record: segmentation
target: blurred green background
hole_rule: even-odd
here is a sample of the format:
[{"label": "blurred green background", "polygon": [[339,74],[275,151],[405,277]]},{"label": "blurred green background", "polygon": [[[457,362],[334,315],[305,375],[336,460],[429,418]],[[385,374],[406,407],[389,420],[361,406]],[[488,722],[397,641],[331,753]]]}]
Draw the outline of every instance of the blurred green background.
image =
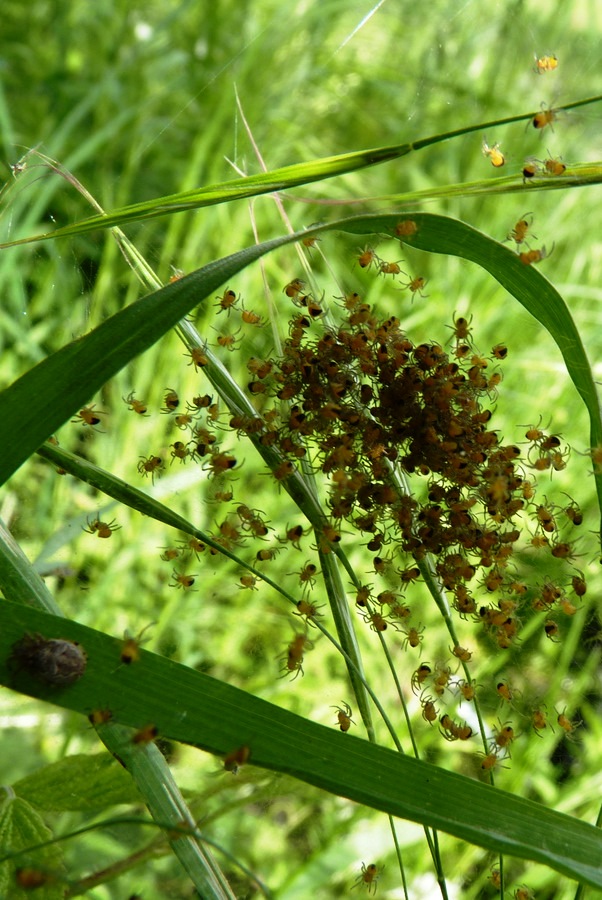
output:
[{"label": "blurred green background", "polygon": [[[242,120],[243,113],[267,168],[374,146],[393,144],[602,92],[599,58],[602,10],[598,4],[430,2],[428,12],[407,0],[324,2],[121,2],[4,2],[0,46],[0,105],[1,241],[41,232],[91,214],[81,195],[33,159],[17,181],[10,169],[31,147],[60,160],[107,209],[259,171],[260,165]],[[197,576],[194,592],[169,588],[173,566],[159,556],[180,539],[158,524],[117,507],[34,458],[16,474],[1,495],[0,514],[50,585],[66,615],[110,633],[137,632],[153,621],[146,646],[324,723],[336,724],[332,706],[351,699],[341,660],[319,640],[305,663],[305,678],[278,680],[278,660],[298,624],[272,590],[239,591],[239,570],[215,557],[190,558],[185,569]],[[448,341],[453,313],[472,315],[475,343],[485,349],[502,340],[510,347],[495,419],[507,442],[523,440],[524,426],[541,418],[575,450],[567,470],[541,489],[551,497],[566,491],[583,506],[589,531],[597,527],[595,500],[588,475],[586,414],[549,336],[484,273],[459,260],[405,253],[403,268],[428,278],[427,298],[414,301],[354,266],[354,240],[327,237],[310,257],[315,282],[327,297],[356,289],[385,315],[397,314],[413,340]],[[345,896],[363,861],[385,864],[378,896],[401,897],[386,819],[286,779],[249,770],[232,779],[210,758],[187,748],[169,748],[178,782],[193,796],[205,828],[284,898]],[[478,680],[509,676],[516,685],[534,684],[551,709],[578,709],[587,726],[578,742],[560,747],[557,734],[527,741],[497,783],[593,822],[601,783],[600,684],[595,538],[585,536],[578,565],[591,578],[587,610],[559,647],[534,637],[509,659],[484,648]],[[140,286],[108,233],[99,233],[3,251],[0,260],[0,387],[140,295]],[[361,210],[390,209],[368,198],[496,176],[481,147],[484,138],[503,147],[508,171],[519,173],[528,157],[562,157],[566,163],[601,159],[599,108],[565,114],[541,134],[521,124],[465,137],[382,166],[292,192],[283,205],[295,229]],[[542,267],[572,310],[597,376],[601,374],[599,189],[432,201],[423,208],[459,217],[501,241],[523,213],[533,212],[536,246],[556,247]],[[179,340],[170,336],[89,400],[108,413],[99,435],[69,422],[58,432],[59,441],[140,487],[151,488],[135,471],[139,457],[156,453],[169,460],[169,444],[182,438],[168,416],[158,414],[168,387],[186,399],[210,389],[187,363]],[[248,245],[282,233],[285,227],[273,199],[264,197],[131,226],[128,235],[164,280]],[[98,750],[98,742],[82,720],[6,692],[0,707],[3,742],[0,781],[7,784],[67,754]],[[276,328],[284,336],[292,309],[281,288],[304,270],[291,249],[274,254],[231,284],[249,309],[271,316],[271,328],[240,330],[241,351],[222,356],[235,376],[247,384],[246,358],[273,354]],[[176,462],[153,486],[157,496],[209,531],[228,515],[202,469]],[[234,499],[263,509],[278,534],[300,521],[291,500],[276,492],[253,452],[224,429],[223,444],[246,462],[233,483]],[[169,854],[88,892],[94,898],[193,896]],[[133,826],[129,833],[97,834],[67,846],[73,879],[111,865],[149,840]],[[487,896],[485,854],[444,838],[443,857],[452,896]],[[473,750],[452,748],[422,722],[408,680],[420,657],[397,655],[426,758],[468,773],[477,773]],[[398,823],[413,898],[434,896],[434,880],[421,829]],[[402,717],[372,633],[359,630],[371,678],[396,722]],[[510,874],[547,897],[571,897],[575,889],[545,869],[515,864]],[[284,549],[269,566],[270,576],[298,592],[296,572],[313,556],[310,535],[299,550]],[[212,344],[216,328],[236,331],[242,323],[205,303],[195,322]],[[425,659],[444,658],[448,646],[425,594],[423,623],[433,629]],[[123,527],[105,542],[81,530],[98,513]],[[536,75],[533,57],[555,52],[561,62],[556,73]],[[149,405],[150,418],[138,418],[122,401],[132,391]],[[357,568],[366,566],[354,535],[343,535]],[[230,873],[240,897],[256,896],[247,879]],[[65,813],[52,824],[64,831],[80,820]],[[504,717],[491,698],[491,715]]]}]

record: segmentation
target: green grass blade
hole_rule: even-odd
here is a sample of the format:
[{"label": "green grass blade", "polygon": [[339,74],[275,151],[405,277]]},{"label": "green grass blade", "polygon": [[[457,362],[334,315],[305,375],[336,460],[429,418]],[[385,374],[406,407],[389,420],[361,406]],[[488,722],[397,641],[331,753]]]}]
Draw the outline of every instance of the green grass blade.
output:
[{"label": "green grass blade", "polygon": [[[292,775],[321,788],[398,817],[428,825],[488,849],[543,863],[577,880],[602,888],[602,834],[593,826],[463,776],[421,762],[307,720],[217,680],[152,653],[141,651],[141,660],[129,666],[119,666],[121,641],[89,628],[16,604],[5,602],[0,605],[0,682],[42,699],[82,713],[100,705],[111,709],[116,723],[140,729],[152,721],[163,736],[224,756],[240,747],[249,747],[251,764]],[[27,632],[79,641],[89,654],[85,676],[65,690],[31,681],[26,672],[16,672],[7,665],[12,645]],[[137,752],[128,731],[118,731],[111,749],[119,755]]]},{"label": "green grass blade", "polygon": [[576,163],[568,165],[563,175],[557,176],[541,173],[526,183],[521,172],[498,177],[481,179],[477,181],[430,187],[424,190],[390,194],[358,199],[354,201],[339,201],[337,205],[342,206],[353,202],[364,205],[368,202],[388,203],[388,205],[407,204],[416,205],[427,200],[450,198],[501,195],[516,193],[529,194],[540,191],[565,190],[569,188],[584,187],[602,183],[602,162]]},{"label": "green grass blade", "polygon": [[[513,116],[484,122],[405,143],[358,151],[287,166],[258,174],[130,205],[106,214],[94,216],[51,232],[0,244],[0,249],[18,245],[80,234],[99,229],[121,226],[127,223],[261,195],[323,180],[398,159],[410,153],[469,133],[480,132],[500,126],[531,119],[539,110]],[[571,109],[601,101],[602,94],[561,106],[558,110]]]}]

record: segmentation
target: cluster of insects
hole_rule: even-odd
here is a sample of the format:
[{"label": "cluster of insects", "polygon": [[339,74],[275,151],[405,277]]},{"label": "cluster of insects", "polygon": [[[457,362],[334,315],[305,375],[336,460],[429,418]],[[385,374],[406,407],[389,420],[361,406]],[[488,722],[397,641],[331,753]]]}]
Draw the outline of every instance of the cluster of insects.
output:
[{"label": "cluster of insects", "polygon": [[[423,653],[428,636],[411,599],[412,586],[422,578],[421,563],[429,556],[458,616],[481,631],[485,642],[504,651],[517,646],[524,621],[539,614],[543,639],[561,641],[564,621],[578,612],[587,587],[582,571],[571,566],[577,555],[573,534],[584,518],[573,498],[552,501],[536,494],[536,476],[564,470],[570,453],[560,437],[539,423],[525,425],[521,445],[504,444],[492,421],[502,375],[499,367],[509,354],[506,346],[499,342],[485,355],[474,346],[471,317],[454,316],[449,342],[414,344],[394,316],[381,320],[357,293],[340,297],[333,308],[310,292],[300,277],[282,289],[296,308],[280,358],[249,359],[249,392],[258,404],[257,416],[235,417],[230,426],[279,452],[282,461],[271,473],[278,482],[291,476],[303,460],[328,487],[329,516],[317,542],[322,552],[333,552],[347,530],[362,535],[373,560],[373,580],[384,579],[381,588],[363,584],[355,593],[356,610],[371,632],[392,634],[407,653]],[[472,665],[473,651],[468,646],[450,646],[450,660],[419,664],[412,677],[424,721],[449,742],[473,740],[475,728],[453,712],[480,694],[510,707],[514,716],[491,726],[488,748],[478,763],[484,775],[509,761],[515,739],[531,730],[537,735],[553,732],[572,738],[579,723],[558,710],[548,711],[542,698],[523,697],[505,681],[482,686],[458,674],[458,668]],[[304,595],[296,610],[307,626],[291,638],[280,656],[282,676],[302,676],[307,652],[313,648],[307,629],[321,612],[313,598],[317,567],[310,559],[296,573]],[[529,584],[520,577],[515,559],[526,553],[550,567],[550,576]],[[335,708],[335,724],[345,733],[354,727],[351,708],[346,702]],[[519,246],[524,243],[533,219],[526,213],[507,236]],[[423,485],[410,495],[400,490],[393,475],[397,469]],[[238,513],[240,535],[253,513]],[[412,234],[410,218],[399,224],[403,233]],[[287,531],[289,540],[302,534],[301,525]],[[372,264],[377,271],[383,262],[373,253]],[[255,587],[255,579],[243,576],[244,586]],[[269,529],[263,517],[255,517]]]},{"label": "cluster of insects", "polygon": [[[355,609],[371,632],[394,634],[407,654],[422,654],[428,636],[409,595],[422,576],[421,564],[431,556],[435,573],[459,618],[474,624],[491,644],[504,651],[517,644],[524,619],[540,613],[542,633],[550,641],[562,640],[562,621],[576,613],[588,586],[580,570],[560,571],[557,562],[571,563],[577,556],[571,532],[584,521],[577,504],[569,497],[564,504],[536,497],[536,475],[564,469],[570,452],[559,437],[538,423],[526,426],[522,445],[505,445],[491,423],[508,348],[500,342],[483,355],[473,343],[472,317],[455,315],[447,343],[413,343],[394,315],[382,320],[355,292],[339,297],[333,307],[314,296],[300,277],[285,284],[283,292],[296,308],[280,358],[248,358],[248,392],[258,407],[256,415],[234,415],[229,420],[230,429],[278,452],[281,461],[271,471],[277,483],[293,476],[301,462],[310,466],[327,486],[329,514],[317,538],[321,552],[333,552],[349,526],[361,536],[372,558],[373,579],[383,579],[382,589],[365,584],[355,591]],[[256,565],[268,563],[286,546],[299,549],[306,530],[299,522],[276,534],[262,511],[235,501],[226,480],[239,461],[221,447],[222,414],[208,392],[183,401],[174,387],[165,389],[161,413],[170,416],[183,437],[171,446],[172,462],[197,462],[206,468],[214,486],[215,499],[232,505],[228,514],[217,519],[212,539],[229,551],[261,540],[252,562]],[[426,662],[413,673],[412,687],[418,687],[423,719],[449,741],[469,739],[473,729],[452,716],[454,704],[474,700],[475,685],[456,676],[446,661],[431,667]],[[294,679],[303,674],[306,655],[314,646],[308,631],[322,612],[313,595],[318,567],[309,559],[296,573],[303,594],[294,612],[306,626],[291,637],[280,655],[281,674]],[[197,574],[188,561],[219,550],[188,536],[161,551],[161,559],[172,566],[171,587],[193,591]],[[539,583],[526,585],[520,578],[513,561],[520,551],[551,559],[556,568]],[[366,247],[356,257],[358,265],[386,274],[403,274]],[[519,249],[527,245],[533,216],[526,212],[507,235]],[[163,455],[142,456],[137,470],[152,479],[164,465]],[[118,526],[95,518],[88,521],[88,533],[108,538]],[[453,665],[471,665],[472,650],[458,645],[449,649]],[[344,733],[354,725],[349,705],[336,706],[336,722]],[[509,743],[491,745],[484,769],[509,755]],[[148,416],[148,404],[131,393],[123,399],[134,415]],[[422,485],[410,494],[401,490],[394,471],[400,471]],[[229,288],[216,302],[228,315],[239,299]],[[411,237],[418,228],[412,218],[399,221],[395,235]],[[259,576],[248,573],[239,576],[239,588],[256,590]],[[549,721],[540,709],[531,726],[540,734]],[[525,543],[525,520],[533,523]]]},{"label": "cluster of insects", "polygon": [[[476,735],[472,725],[455,713],[459,705],[472,703],[482,688],[466,674],[479,651],[454,643],[446,659],[422,659],[430,638],[413,600],[413,586],[423,579],[427,560],[458,618],[478,631],[475,644],[502,651],[516,650],[524,623],[539,616],[542,641],[562,641],[564,623],[579,611],[588,584],[576,566],[575,530],[584,520],[576,500],[551,500],[537,493],[536,477],[563,471],[570,455],[560,436],[539,422],[525,425],[521,444],[506,444],[492,424],[508,348],[500,342],[483,354],[474,344],[471,316],[454,315],[447,343],[412,341],[395,315],[383,318],[356,293],[346,293],[332,305],[311,291],[302,278],[293,278],[281,290],[295,308],[281,356],[248,359],[247,391],[258,412],[230,416],[229,429],[279,454],[271,474],[278,485],[308,466],[326,487],[328,514],[316,538],[320,552],[335,552],[346,531],[357,534],[371,557],[370,582],[354,589],[354,606],[371,640],[390,636],[411,662],[411,683],[423,721],[449,743],[469,741]],[[253,565],[270,563],[283,548],[299,549],[307,527],[295,522],[278,535],[261,510],[236,501],[227,480],[238,465],[237,456],[221,447],[220,433],[225,417],[208,392],[183,401],[176,389],[166,387],[161,411],[180,433],[167,450],[149,447],[136,466],[141,477],[153,480],[169,465],[201,464],[212,479],[214,499],[233,506],[216,520],[212,539],[227,551],[254,545]],[[504,711],[491,728],[479,764],[484,776],[510,760],[515,741],[528,730],[540,736],[553,730],[571,740],[580,722],[563,711],[547,709],[542,698],[523,697],[506,679],[484,687]],[[322,614],[314,593],[319,568],[308,559],[294,572],[302,593],[294,612],[305,626],[290,637],[279,656],[281,677],[300,678],[313,645],[311,627]],[[198,575],[188,561],[218,551],[194,537],[162,548],[161,558],[172,570],[170,586],[183,591],[193,590]],[[425,296],[426,279],[405,274],[399,260],[387,261],[370,246],[356,249],[355,263],[361,269],[392,280],[413,296]],[[507,233],[523,265],[537,263],[554,250],[531,249],[533,213],[524,213]],[[262,326],[261,316],[245,309],[239,296],[228,287],[215,301],[223,322],[236,314],[244,326]],[[563,174],[564,162],[550,158],[525,162],[523,179]],[[381,867],[363,863],[355,885],[375,893]],[[355,724],[348,702],[334,707],[332,726],[347,734]],[[242,745],[224,757],[224,771],[235,773],[249,760],[250,748]],[[518,568],[525,555],[550,572],[534,582],[522,579]],[[139,661],[139,639],[129,638],[122,644],[121,663],[127,666]],[[87,533],[108,539],[119,526],[90,518]],[[81,410],[75,422],[97,428],[104,414],[91,406]],[[134,416],[149,416],[149,406],[133,392],[123,399]],[[158,728],[150,723],[134,734],[133,743],[143,745],[157,738]],[[218,346],[233,351],[240,342],[238,329],[217,336]],[[495,168],[506,163],[499,146],[484,143],[483,151]],[[209,361],[203,348],[189,351],[189,364],[201,373]],[[538,131],[552,125],[556,112],[544,108],[531,122]],[[395,235],[409,238],[419,227],[410,218],[399,221]],[[244,572],[239,578],[238,587],[256,591],[259,576]],[[536,60],[540,75],[557,67],[555,56]],[[106,721],[110,711],[99,709],[90,714],[94,725]],[[402,489],[404,479],[411,479],[412,492]]]},{"label": "cluster of insects", "polygon": [[[448,658],[428,661],[429,636],[413,599],[414,585],[423,579],[425,560],[431,559],[434,575],[447,593],[456,616],[479,631],[476,643],[504,651],[517,647],[523,623],[538,615],[543,640],[562,641],[563,623],[578,612],[587,587],[582,571],[572,567],[577,555],[573,535],[584,519],[576,502],[537,496],[536,477],[564,470],[570,453],[560,437],[539,421],[524,426],[524,439],[517,445],[504,443],[493,423],[507,346],[500,342],[483,354],[474,343],[472,317],[455,314],[443,342],[414,343],[394,315],[384,318],[352,291],[329,302],[313,293],[301,278],[292,278],[282,291],[295,308],[280,357],[249,357],[247,390],[257,414],[225,416],[209,392],[185,399],[172,386],[164,389],[161,413],[172,420],[178,438],[170,447],[139,457],[139,476],[153,480],[168,465],[199,464],[206,469],[215,499],[229,508],[216,518],[211,538],[228,551],[253,546],[253,565],[266,565],[284,548],[301,549],[307,526],[295,521],[278,534],[262,510],[236,501],[229,481],[239,459],[221,445],[225,428],[276,452],[280,460],[271,473],[277,484],[293,476],[299,467],[308,465],[326,487],[328,514],[315,538],[322,553],[335,552],[346,531],[358,534],[372,560],[366,583],[353,590],[358,618],[374,636],[392,638],[408,657],[411,682],[425,727],[432,727],[447,743],[473,740],[475,729],[457,710],[483,691],[509,707],[492,727],[479,764],[484,776],[510,759],[515,740],[530,730],[539,736],[553,731],[572,739],[579,723],[562,710],[547,710],[542,698],[522,698],[506,681],[480,686],[466,672],[480,652],[471,646],[450,645]],[[312,648],[311,628],[323,613],[314,593],[319,568],[308,558],[294,573],[302,593],[294,611],[304,627],[292,634],[279,655],[281,676],[294,680],[302,676]],[[192,561],[219,551],[188,535],[160,551],[171,572],[170,586],[183,591],[194,590],[198,572]],[[360,268],[401,281],[402,289],[421,294],[426,281],[407,277],[397,262],[388,262],[367,246],[354,259]],[[506,235],[520,254],[541,253],[530,249],[533,215],[524,213]],[[517,559],[525,554],[550,565],[549,575],[529,584],[520,577]],[[346,702],[334,708],[333,725],[345,734],[354,728],[353,710]],[[88,519],[88,534],[109,538],[119,526],[98,516]],[[133,392],[122,398],[133,416],[149,416],[149,404]],[[228,288],[216,301],[220,312],[240,311],[238,294]],[[139,660],[138,638],[124,641],[120,663],[127,666]],[[224,769],[234,772],[248,760],[248,746],[226,755]],[[357,883],[375,891],[378,869],[374,864],[364,867]],[[396,237],[411,237],[419,226],[410,217],[397,223]],[[138,745],[156,739],[156,726],[145,725],[132,738]],[[90,406],[76,421],[97,428],[102,415]],[[247,572],[239,576],[239,588],[256,591],[260,577]],[[202,373],[206,356],[190,352],[190,363]],[[396,471],[413,482],[412,493],[402,490]],[[94,711],[94,724],[103,722],[108,709]]]}]

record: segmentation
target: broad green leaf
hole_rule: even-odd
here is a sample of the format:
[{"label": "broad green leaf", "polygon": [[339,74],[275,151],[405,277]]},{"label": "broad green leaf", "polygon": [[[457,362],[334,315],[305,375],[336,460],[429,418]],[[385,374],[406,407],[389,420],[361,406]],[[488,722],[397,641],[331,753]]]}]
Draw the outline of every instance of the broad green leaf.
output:
[{"label": "broad green leaf", "polygon": [[[94,230],[119,226],[131,222],[289,189],[301,185],[312,183],[398,159],[410,153],[469,133],[482,132],[499,126],[532,119],[540,110],[468,126],[448,132],[400,144],[348,153],[297,164],[262,173],[130,205],[107,214],[94,216],[77,223],[60,228],[48,233],[1,244],[0,249],[8,248],[16,245],[85,233]],[[571,109],[602,101],[602,94],[557,107],[555,111]]]},{"label": "broad green leaf", "polygon": [[109,754],[83,755],[70,756],[37,770],[13,785],[16,795],[46,811],[97,811],[113,805],[129,803],[140,803],[141,797],[127,772]]},{"label": "broad green leaf", "polygon": [[[46,883],[36,889],[36,896],[48,900],[58,900],[65,895],[63,856],[61,845],[53,844],[40,849],[30,856],[24,854],[15,860],[6,860],[0,864],[0,897],[14,900],[24,900],[31,895],[31,891],[17,886],[16,873],[20,869],[31,869],[48,879]],[[17,797],[10,791],[0,806],[0,846],[3,854],[25,850],[51,838],[52,834],[34,807],[24,799]]]},{"label": "broad green leaf", "polygon": [[[602,889],[602,833],[593,826],[486,785],[307,720],[196,671],[142,650],[139,662],[119,667],[121,641],[91,629],[20,605],[6,602],[0,604],[0,682],[49,702],[84,713],[99,703],[112,710],[115,722],[141,729],[152,722],[162,736],[224,756],[242,747],[249,748],[249,763],[288,774],[315,786],[398,817],[425,824],[489,849],[543,863],[571,877]],[[28,631],[52,637],[79,641],[88,654],[88,666],[81,680],[63,689],[32,681],[26,672],[16,672],[8,664],[12,645]],[[121,747],[116,745],[112,752],[132,751],[131,733],[124,732]]]}]

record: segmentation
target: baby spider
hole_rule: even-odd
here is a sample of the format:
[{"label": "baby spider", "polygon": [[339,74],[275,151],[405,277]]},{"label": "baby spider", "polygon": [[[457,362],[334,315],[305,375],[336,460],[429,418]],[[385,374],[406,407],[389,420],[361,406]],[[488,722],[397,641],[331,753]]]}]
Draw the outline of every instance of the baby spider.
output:
[{"label": "baby spider", "polygon": [[513,727],[509,723],[503,724],[500,721],[499,728],[493,728],[493,735],[491,745],[491,749],[497,753],[497,749],[505,750],[509,756],[509,748],[517,736]]},{"label": "baby spider", "polygon": [[521,692],[514,689],[508,682],[501,681],[496,684],[496,691],[501,701],[512,705],[514,701],[522,696]]},{"label": "baby spider", "polygon": [[403,643],[406,650],[408,647],[415,649],[419,647],[423,640],[423,633],[426,627],[423,626],[419,627],[409,627],[402,629],[405,636]]},{"label": "baby spider", "polygon": [[540,249],[532,250],[520,252],[518,255],[520,260],[523,265],[531,265],[540,262],[550,256],[554,249],[554,245],[552,245],[552,249],[548,252],[545,245]]},{"label": "baby spider", "polygon": [[218,335],[217,340],[218,345],[230,351],[237,349],[240,339],[237,338],[238,331],[233,333],[225,334]]},{"label": "baby spider", "polygon": [[344,733],[348,732],[352,724],[356,724],[352,718],[352,711],[349,705],[345,701],[342,706],[343,707],[337,706],[330,707],[337,711],[337,719],[340,730]]},{"label": "baby spider", "polygon": [[297,678],[299,674],[304,675],[302,665],[306,648],[311,649],[313,645],[305,634],[297,634],[289,644],[285,653],[281,658],[285,659],[284,666],[282,667],[283,675],[293,674],[293,681]]},{"label": "baby spider", "polygon": [[248,761],[251,752],[249,746],[242,746],[227,754],[224,760],[224,770],[230,772],[235,776],[238,772],[239,768]]},{"label": "baby spider", "polygon": [[535,114],[532,120],[532,125],[535,129],[542,130],[549,125],[552,131],[553,131],[552,123],[554,122],[557,116],[556,111],[548,107],[544,104],[542,104],[541,111]]},{"label": "baby spider", "polygon": [[151,480],[154,484],[154,478],[155,474],[162,466],[162,460],[160,457],[152,455],[146,458],[141,456],[136,469],[146,478],[150,473],[151,477]]},{"label": "baby spider", "polygon": [[219,306],[219,312],[224,311],[229,315],[232,308],[234,308],[237,302],[238,298],[234,291],[228,289],[224,291],[222,296],[216,298],[219,302],[214,305]]},{"label": "baby spider", "polygon": [[391,275],[395,276],[397,275],[404,274],[400,268],[399,263],[401,261],[388,262],[381,259],[378,266],[378,274],[387,275]]},{"label": "baby spider", "polygon": [[550,55],[545,55],[541,57],[535,56],[535,63],[534,70],[536,73],[541,75],[545,73],[554,71],[558,66],[558,58],[552,54]]},{"label": "baby spider", "polygon": [[432,674],[432,669],[427,663],[423,663],[412,673],[411,682],[412,691],[416,694],[419,689],[421,689],[425,682]]},{"label": "baby spider", "polygon": [[432,724],[437,721],[438,713],[435,703],[429,695],[425,697],[421,697],[420,701],[422,708],[422,716],[427,723]]},{"label": "baby spider", "polygon": [[107,708],[98,708],[93,710],[89,713],[88,718],[92,725],[95,726],[101,725],[110,722],[113,717],[113,712]]},{"label": "baby spider", "polygon": [[297,574],[299,578],[299,583],[303,586],[303,590],[311,590],[315,585],[316,581],[315,577],[318,572],[317,566],[311,562],[307,562],[299,572],[293,572],[288,574]]},{"label": "baby spider", "polygon": [[305,291],[306,283],[302,280],[298,278],[295,278],[282,289],[286,296],[290,298],[294,301]]},{"label": "baby spider", "polygon": [[164,561],[169,562],[177,558],[181,555],[182,551],[177,548],[161,548],[164,552],[160,554],[160,558]]},{"label": "baby spider", "polygon": [[205,351],[199,347],[193,347],[188,354],[183,354],[191,359],[188,365],[193,365],[196,373],[199,369],[209,365],[209,359]]},{"label": "baby spider", "polygon": [[575,720],[571,721],[567,716],[565,712],[564,712],[557,715],[557,723],[564,732],[567,739],[572,740],[574,739],[574,731],[582,724],[582,720]]},{"label": "baby spider", "polygon": [[409,289],[413,296],[412,300],[417,293],[418,295],[425,299],[430,295],[423,294],[423,290],[427,283],[426,278],[419,276],[412,279],[407,283],[402,285],[402,289]]},{"label": "baby spider", "polygon": [[192,575],[183,573],[179,573],[174,569],[172,573],[173,581],[169,583],[169,586],[184,590],[190,590],[195,581],[196,575]]},{"label": "baby spider", "polygon": [[106,412],[95,410],[95,406],[91,405],[82,408],[71,422],[76,424],[80,423],[85,426],[87,425],[93,427],[98,425],[101,421],[100,415],[106,415]]},{"label": "baby spider", "polygon": [[395,234],[399,237],[410,237],[417,233],[418,227],[415,221],[409,219],[398,221],[395,227]]},{"label": "baby spider", "polygon": [[178,395],[176,391],[172,389],[168,389],[164,397],[164,407],[161,408],[160,412],[166,414],[172,413],[178,408],[180,401]]},{"label": "baby spider", "polygon": [[123,401],[127,404],[130,410],[141,416],[148,417],[147,409],[147,405],[143,402],[139,400],[135,399],[133,390],[127,397],[122,397]]},{"label": "baby spider", "polygon": [[454,656],[464,663],[468,663],[472,658],[472,652],[465,648],[459,645],[456,645],[450,648]]},{"label": "baby spider", "polygon": [[242,574],[239,579],[239,588],[244,589],[255,590],[259,589],[257,587],[258,578],[250,574]]},{"label": "baby spider", "polygon": [[472,330],[470,326],[473,317],[471,316],[467,318],[462,316],[458,316],[454,313],[451,326],[445,326],[452,329],[453,335],[451,339],[455,338],[457,344],[461,342],[471,344],[471,336]]},{"label": "baby spider", "polygon": [[352,887],[354,888],[364,884],[367,888],[368,893],[376,893],[377,883],[382,871],[382,866],[380,870],[376,864],[372,863],[367,865],[362,862],[361,870],[360,874]]},{"label": "baby spider", "polygon": [[171,452],[172,464],[175,459],[179,459],[181,463],[185,463],[186,459],[190,456],[191,452],[187,445],[180,441],[177,441],[169,446],[173,448]]},{"label": "baby spider", "polygon": [[552,726],[548,721],[547,712],[545,705],[543,705],[531,711],[530,718],[531,726],[537,735],[541,736],[540,732],[547,727],[549,723],[552,731],[554,730]]},{"label": "baby spider", "polygon": [[265,324],[260,315],[250,310],[247,310],[243,308],[241,314],[242,321],[246,324],[259,327],[263,327]]},{"label": "baby spider", "polygon": [[522,169],[523,183],[527,183],[531,179],[538,175],[540,170],[537,164],[533,161],[526,161]]},{"label": "baby spider", "polygon": [[182,552],[193,552],[197,559],[200,559],[200,554],[204,552],[207,546],[202,541],[195,537],[190,537],[180,542],[178,551],[176,551],[176,555],[170,558],[174,558]]},{"label": "baby spider", "polygon": [[516,222],[514,226],[509,232],[506,237],[506,241],[512,240],[518,245],[525,242],[528,233],[532,225],[533,219],[533,213],[526,213]]},{"label": "baby spider", "polygon": [[156,725],[152,724],[148,724],[134,734],[132,738],[132,742],[137,745],[145,745],[153,742],[158,737],[159,731]]},{"label": "baby spider", "polygon": [[303,599],[301,599],[296,603],[297,611],[293,614],[305,619],[306,624],[314,625],[316,624],[312,621],[321,615],[319,610],[324,607],[319,607],[315,604]]},{"label": "baby spider", "polygon": [[363,269],[370,269],[374,265],[378,265],[379,259],[373,248],[367,246],[362,250],[360,250],[358,255],[356,258],[358,265]]},{"label": "baby spider", "polygon": [[499,144],[497,143],[490,147],[485,140],[483,140],[482,149],[483,154],[490,159],[492,166],[498,168],[504,166],[506,160],[504,155],[499,148]]},{"label": "baby spider", "polygon": [[545,174],[552,176],[559,176],[564,174],[567,167],[559,158],[554,158],[550,157],[545,159],[543,163]]},{"label": "baby spider", "polygon": [[154,623],[150,623],[142,629],[136,637],[132,636],[127,630],[125,631],[120,654],[121,663],[128,666],[140,660],[140,645],[144,642],[142,638],[144,632]]},{"label": "baby spider", "polygon": [[112,533],[121,528],[122,526],[113,524],[115,523],[115,519],[114,519],[107,523],[103,522],[96,518],[91,521],[87,519],[88,528],[83,529],[86,533],[95,534],[100,538],[106,539],[111,537]]},{"label": "baby spider", "polygon": [[[490,772],[499,766],[501,766],[501,759],[507,757],[502,757],[496,752],[492,750],[488,753],[483,755],[481,758],[481,769],[485,771]],[[503,768],[507,767],[502,766]]]}]

